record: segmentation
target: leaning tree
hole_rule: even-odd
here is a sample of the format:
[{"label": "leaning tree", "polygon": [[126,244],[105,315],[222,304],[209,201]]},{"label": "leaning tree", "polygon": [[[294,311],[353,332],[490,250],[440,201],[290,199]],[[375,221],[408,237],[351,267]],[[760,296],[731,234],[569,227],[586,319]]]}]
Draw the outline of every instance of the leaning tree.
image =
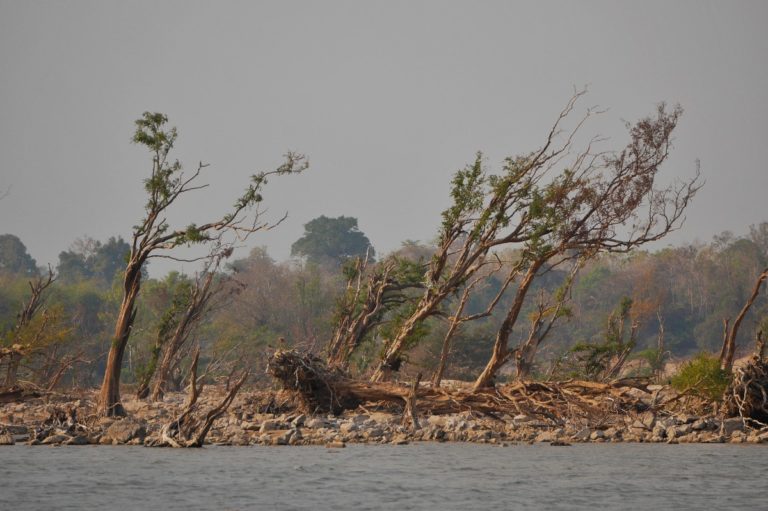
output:
[{"label": "leaning tree", "polygon": [[496,336],[492,353],[485,369],[474,384],[476,389],[489,385],[497,372],[511,357],[509,339],[534,281],[542,272],[605,252],[624,252],[660,238],[679,226],[685,209],[700,186],[698,174],[690,180],[659,189],[654,186],[655,179],[671,148],[672,133],[682,112],[678,106],[669,113],[662,103],[654,117],[644,118],[629,128],[630,142],[620,151],[597,150],[603,140],[598,137],[591,138],[580,151],[574,149],[580,131],[589,117],[597,113],[589,108],[570,130],[563,130],[564,121],[572,114],[583,92],[577,92],[561,112],[548,134],[542,147],[528,154],[506,158],[501,173],[488,174],[479,153],[474,163],[455,175],[451,189],[452,205],[444,212],[438,247],[427,272],[425,290],[412,314],[386,346],[379,366],[373,376],[374,381],[382,380],[399,367],[410,337],[420,322],[439,312],[443,302],[468,282],[484,263],[489,252],[500,247],[515,248],[521,255],[509,270],[506,281],[512,282],[512,298]]},{"label": "leaning tree", "polygon": [[134,226],[130,250],[123,278],[123,293],[99,398],[99,412],[106,415],[124,415],[125,411],[120,401],[120,376],[123,358],[137,310],[136,303],[142,280],[142,267],[153,257],[174,257],[167,252],[179,246],[205,243],[220,238],[228,232],[242,237],[275,224],[267,224],[260,219],[258,206],[262,201],[261,192],[270,176],[297,173],[307,168],[307,161],[303,155],[291,152],[285,154],[285,161],[277,169],[255,174],[242,196],[238,198],[230,212],[215,220],[201,225],[191,224],[184,228],[173,229],[166,219],[169,209],[179,198],[188,193],[206,187],[196,182],[206,164],[200,163],[191,175],[184,175],[180,161],[168,159],[177,138],[177,128],[167,128],[168,117],[163,114],[146,112],[135,122],[136,126],[133,142],[146,147],[152,155],[152,168],[150,176],[144,182],[148,198],[145,207],[145,216],[138,225]]}]

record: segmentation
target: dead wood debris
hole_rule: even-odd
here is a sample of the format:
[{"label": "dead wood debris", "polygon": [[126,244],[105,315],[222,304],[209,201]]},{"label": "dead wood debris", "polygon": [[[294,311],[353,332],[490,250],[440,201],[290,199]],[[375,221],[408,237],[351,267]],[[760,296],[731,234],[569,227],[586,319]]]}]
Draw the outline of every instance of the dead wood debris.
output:
[{"label": "dead wood debris", "polygon": [[727,414],[732,417],[740,417],[745,421],[751,421],[762,427],[768,426],[768,363],[761,353],[752,358],[748,363],[734,371],[732,379],[725,393],[725,402]]},{"label": "dead wood debris", "polygon": [[[410,415],[409,404],[421,413],[435,415],[472,412],[493,417],[505,414],[513,417],[520,415],[536,418],[552,425],[561,425],[569,421],[600,423],[612,416],[637,413],[649,410],[657,411],[673,407],[679,410],[687,404],[668,389],[666,394],[660,394],[661,386],[654,386],[646,379],[619,380],[608,383],[586,381],[540,382],[521,381],[478,391],[421,386],[414,393],[413,386],[389,382],[373,383],[355,380],[336,370],[329,370],[319,358],[292,350],[278,350],[270,358],[267,370],[285,389],[294,393],[302,411],[306,413],[338,413],[356,408],[365,403],[382,403],[401,405],[405,414]],[[415,393],[415,407],[412,400]]]}]

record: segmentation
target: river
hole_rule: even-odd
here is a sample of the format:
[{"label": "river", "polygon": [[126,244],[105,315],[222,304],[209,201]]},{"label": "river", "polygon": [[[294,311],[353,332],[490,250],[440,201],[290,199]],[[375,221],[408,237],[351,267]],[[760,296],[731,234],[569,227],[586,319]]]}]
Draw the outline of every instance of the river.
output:
[{"label": "river", "polygon": [[401,446],[352,445],[340,450],[317,447],[210,447],[186,450],[94,446],[72,447],[14,446],[0,448],[0,510],[73,510],[90,509],[131,510],[258,510],[391,510],[558,509],[768,509],[765,492],[768,446],[754,445],[576,444],[567,448],[540,444],[503,447],[471,444],[424,444]]}]

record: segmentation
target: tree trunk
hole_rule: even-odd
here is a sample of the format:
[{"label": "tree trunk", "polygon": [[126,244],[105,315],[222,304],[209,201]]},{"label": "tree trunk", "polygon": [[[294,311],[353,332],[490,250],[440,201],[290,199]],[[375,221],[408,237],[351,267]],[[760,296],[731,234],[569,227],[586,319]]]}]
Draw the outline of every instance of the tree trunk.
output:
[{"label": "tree trunk", "polygon": [[125,416],[125,411],[120,400],[120,378],[124,353],[129,339],[136,312],[135,302],[140,289],[141,277],[141,264],[130,265],[126,271],[125,284],[125,292],[119,313],[112,344],[109,351],[104,377],[98,400],[98,413],[107,416]]},{"label": "tree trunk", "polygon": [[508,347],[509,338],[521,310],[527,293],[534,280],[536,274],[544,261],[535,261],[529,268],[519,286],[513,303],[496,335],[491,357],[484,369],[473,385],[473,391],[476,392],[483,388],[493,386],[493,381],[498,371],[509,359],[510,355]]},{"label": "tree trunk", "polygon": [[397,336],[393,339],[385,353],[385,354],[371,378],[371,382],[379,382],[389,380],[393,371],[398,371],[402,362],[401,355],[406,342],[408,338],[414,331],[419,323],[431,315],[437,305],[444,298],[440,295],[429,295],[423,302],[419,309],[409,317],[405,324],[399,330]]},{"label": "tree trunk", "polygon": [[441,383],[450,351],[452,339],[460,323],[458,316],[461,312],[460,310],[452,320],[450,326],[445,336],[442,347],[439,362],[432,379],[432,386],[439,387]]},{"label": "tree trunk", "polygon": [[758,296],[762,284],[768,277],[768,269],[765,269],[758,277],[753,290],[750,296],[735,320],[731,329],[726,338],[721,355],[721,369],[731,372],[735,354],[736,342],[736,336],[742,321]]}]

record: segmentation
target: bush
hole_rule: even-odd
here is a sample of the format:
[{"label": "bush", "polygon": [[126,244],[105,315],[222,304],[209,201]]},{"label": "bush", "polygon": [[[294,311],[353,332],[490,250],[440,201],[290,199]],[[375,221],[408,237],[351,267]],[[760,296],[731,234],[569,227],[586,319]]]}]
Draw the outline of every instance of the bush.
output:
[{"label": "bush", "polygon": [[713,400],[720,400],[730,380],[730,373],[720,368],[719,358],[705,353],[701,353],[691,360],[684,364],[678,373],[671,380],[672,386],[679,391],[691,390],[693,394]]}]

